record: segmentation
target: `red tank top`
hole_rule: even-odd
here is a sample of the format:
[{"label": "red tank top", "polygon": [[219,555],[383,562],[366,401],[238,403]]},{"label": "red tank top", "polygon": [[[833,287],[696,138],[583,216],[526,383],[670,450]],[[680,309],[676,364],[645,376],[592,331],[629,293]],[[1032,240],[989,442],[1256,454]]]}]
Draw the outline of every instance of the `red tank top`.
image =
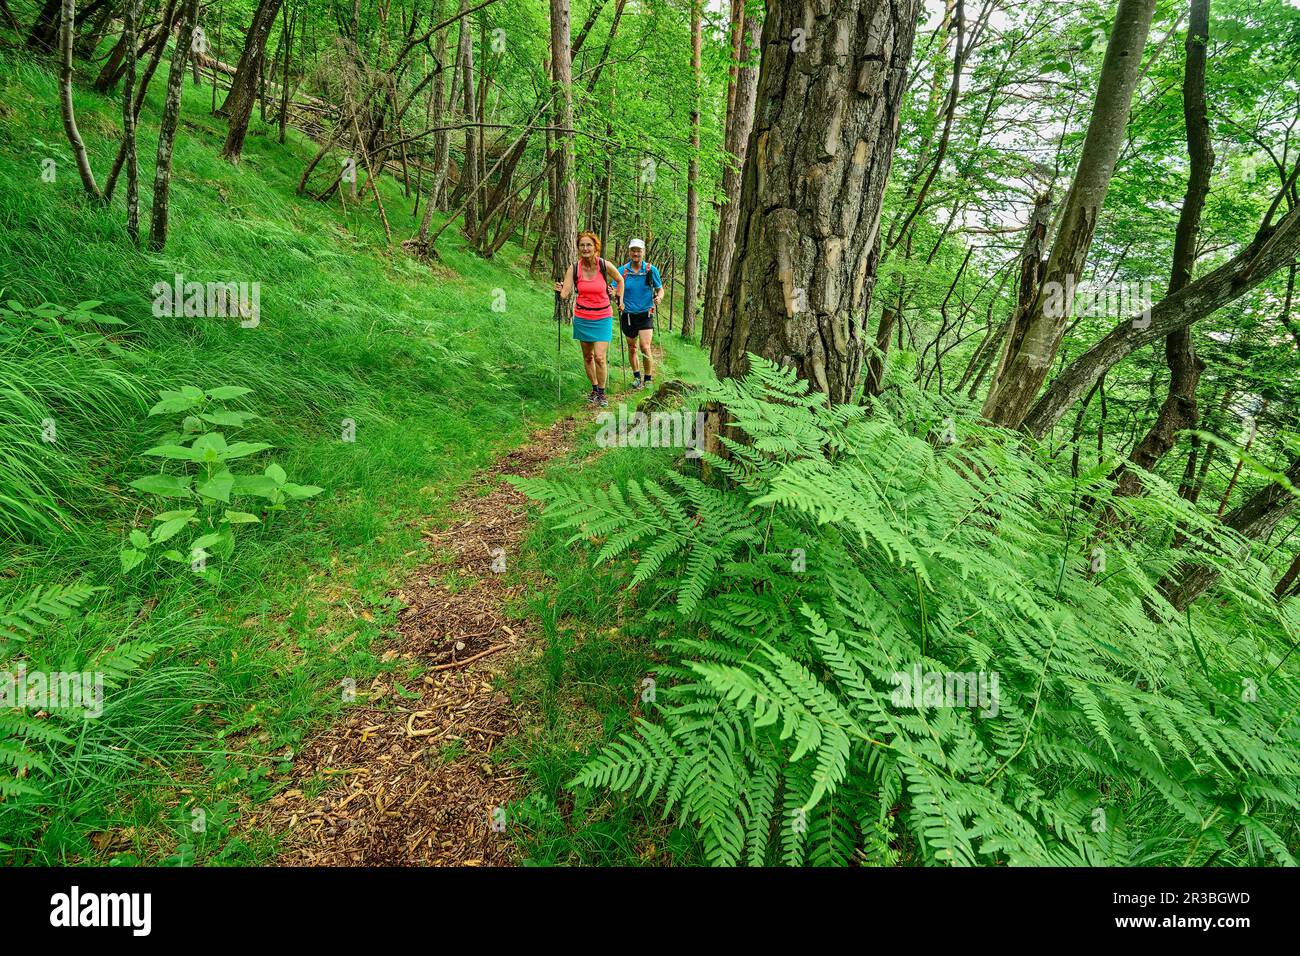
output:
[{"label": "red tank top", "polygon": [[598,260],[599,275],[589,278],[583,277],[581,261],[576,265],[577,279],[576,283],[577,297],[574,309],[574,317],[590,321],[606,319],[612,317],[612,303],[608,288],[608,280],[603,260]]}]

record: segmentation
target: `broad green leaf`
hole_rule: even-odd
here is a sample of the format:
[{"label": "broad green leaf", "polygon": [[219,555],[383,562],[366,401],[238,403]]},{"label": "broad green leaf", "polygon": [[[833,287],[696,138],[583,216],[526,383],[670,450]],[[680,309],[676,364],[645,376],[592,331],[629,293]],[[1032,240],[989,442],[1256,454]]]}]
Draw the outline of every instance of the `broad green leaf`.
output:
[{"label": "broad green leaf", "polygon": [[130,487],[144,492],[166,497],[187,497],[191,494],[189,486],[192,479],[188,476],[176,476],[159,474],[146,476],[131,482]]},{"label": "broad green leaf", "polygon": [[282,485],[287,479],[287,475],[283,468],[276,463],[272,463],[265,469],[265,474],[273,480],[278,485]]},{"label": "broad green leaf", "polygon": [[233,490],[233,495],[252,495],[270,499],[274,499],[278,493],[278,486],[272,479],[264,475],[236,475]]},{"label": "broad green leaf", "polygon": [[150,545],[149,537],[143,532],[137,529],[132,529],[129,535],[130,541],[135,548],[142,551],[147,550]]},{"label": "broad green leaf", "polygon": [[212,532],[203,535],[192,541],[190,546],[191,554],[198,552],[204,552],[203,556],[207,556],[205,550],[223,541],[223,535],[218,532]]},{"label": "broad green leaf", "polygon": [[165,512],[155,515],[152,520],[155,521],[170,521],[179,518],[188,518],[192,517],[197,513],[197,509],[179,509]]},{"label": "broad green leaf", "polygon": [[312,497],[322,492],[324,489],[317,486],[308,486],[291,483],[286,483],[281,486],[281,490],[289,497],[293,499],[304,499]]},{"label": "broad green leaf", "polygon": [[169,398],[165,398],[153,406],[149,412],[149,416],[174,413],[188,410],[197,405],[197,401],[181,396]]},{"label": "broad green leaf", "polygon": [[218,400],[227,400],[244,396],[251,393],[252,389],[238,386],[222,386],[210,390],[206,393],[208,398]]},{"label": "broad green leaf", "polygon": [[128,572],[145,560],[145,554],[133,548],[122,549],[119,555],[123,573]]},{"label": "broad green leaf", "polygon": [[154,532],[154,543],[160,543],[165,542],[173,537],[188,525],[190,518],[187,516],[181,516],[163,522]]},{"label": "broad green leaf", "polygon": [[224,519],[231,524],[236,524],[259,523],[261,519],[257,516],[246,512],[231,510],[224,511]]},{"label": "broad green leaf", "polygon": [[235,480],[234,476],[227,471],[214,476],[196,487],[197,493],[206,498],[220,501],[224,503],[229,503]]},{"label": "broad green leaf", "polygon": [[250,412],[232,411],[216,411],[202,414],[198,417],[207,422],[219,426],[240,427],[248,421],[258,417],[256,414]]},{"label": "broad green leaf", "polygon": [[223,460],[231,460],[255,454],[273,447],[269,444],[261,442],[249,442],[237,441],[227,447],[224,452]]},{"label": "broad green leaf", "polygon": [[157,457],[175,460],[183,460],[187,461],[194,460],[194,453],[190,448],[175,444],[166,444],[153,447],[143,452],[145,456]]}]

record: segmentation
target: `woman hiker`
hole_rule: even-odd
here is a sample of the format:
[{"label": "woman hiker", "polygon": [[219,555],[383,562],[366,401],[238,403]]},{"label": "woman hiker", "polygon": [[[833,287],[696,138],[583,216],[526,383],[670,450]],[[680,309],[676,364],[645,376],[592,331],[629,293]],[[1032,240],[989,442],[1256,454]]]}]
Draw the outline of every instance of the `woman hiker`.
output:
[{"label": "woman hiker", "polygon": [[565,300],[576,292],[573,325],[573,338],[581,343],[586,372],[593,388],[587,399],[587,403],[606,408],[607,351],[613,335],[613,304],[610,293],[610,285],[615,283],[619,311],[623,310],[624,286],[623,276],[616,268],[599,257],[600,240],[593,232],[582,232],[578,238],[578,260],[570,270],[566,270],[564,281],[555,283],[555,289]]}]

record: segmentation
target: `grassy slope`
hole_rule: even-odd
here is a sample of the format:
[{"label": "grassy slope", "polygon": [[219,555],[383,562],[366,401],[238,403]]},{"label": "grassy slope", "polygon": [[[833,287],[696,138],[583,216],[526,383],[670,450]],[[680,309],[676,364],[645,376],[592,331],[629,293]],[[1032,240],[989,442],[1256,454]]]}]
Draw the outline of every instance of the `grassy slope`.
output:
[{"label": "grassy slope", "polygon": [[[57,753],[45,799],[0,803],[2,862],[141,860],[256,862],[274,852],[270,843],[232,837],[235,816],[275,790],[286,758],[309,727],[340,705],[334,685],[349,676],[361,686],[376,671],[384,627],[393,613],[384,594],[425,555],[411,516],[438,512],[461,482],[535,423],[557,412],[550,294],[526,275],[526,257],[512,244],[492,263],[468,253],[453,228],[439,242],[445,261],[431,270],[388,248],[372,202],[345,212],[293,195],[312,145],[294,131],[283,148],[256,120],[239,169],[217,159],[222,123],[208,114],[210,90],[188,85],[174,164],[171,233],[163,254],[135,251],[124,237],[122,192],[109,210],[85,199],[60,128],[53,75],[25,61],[0,61],[0,298],[69,305],[91,298],[126,324],[110,333],[127,354],[109,361],[76,355],[23,381],[23,365],[0,365],[32,414],[43,409],[60,424],[50,466],[34,485],[44,518],[62,526],[0,551],[0,592],[21,593],[35,584],[80,578],[106,587],[83,618],[25,647],[29,666],[73,666],[131,636],[163,644],[141,674],[111,694],[102,719],[72,724],[79,750]],[[161,430],[145,415],[158,390],[181,385],[244,385],[254,392],[239,404],[260,415],[238,437],[269,442],[293,481],[326,487],[325,495],[245,535],[217,588],[180,573],[119,575],[117,552],[130,526],[147,521],[126,482],[153,469],[138,457]],[[154,318],[151,287],[177,273],[188,279],[261,282],[261,325],[253,330],[229,320]],[[120,103],[79,89],[78,118],[101,183],[116,151]],[[143,117],[140,148],[143,209],[147,218],[163,76],[157,77]],[[399,240],[413,227],[401,185],[385,179],[380,191]],[[562,382],[565,406],[586,389],[573,346],[565,342]],[[0,422],[7,439],[31,442],[35,421]],[[46,156],[59,163],[56,183],[43,183],[38,173]],[[340,422],[355,419],[356,443],[340,441]],[[494,290],[504,290],[506,311],[493,312]]]}]

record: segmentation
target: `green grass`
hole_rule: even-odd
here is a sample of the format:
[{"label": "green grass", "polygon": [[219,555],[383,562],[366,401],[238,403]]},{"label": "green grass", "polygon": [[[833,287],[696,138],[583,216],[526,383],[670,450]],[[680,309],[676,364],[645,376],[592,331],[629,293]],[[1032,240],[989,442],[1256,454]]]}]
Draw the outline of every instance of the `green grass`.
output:
[{"label": "green grass", "polygon": [[[239,168],[217,158],[223,124],[208,114],[210,89],[187,86],[174,164],[169,242],[162,254],[137,251],[125,237],[122,189],[111,208],[98,207],[84,196],[59,124],[54,76],[26,59],[7,58],[0,68],[0,300],[70,306],[93,299],[122,326],[71,325],[85,341],[65,342],[52,330],[0,341],[0,591],[19,594],[42,582],[80,580],[105,587],[80,616],[23,646],[28,668],[82,665],[129,639],[154,641],[160,648],[140,672],[110,692],[103,718],[68,725],[78,745],[50,753],[54,773],[39,780],[45,796],[0,802],[0,863],[257,863],[274,855],[274,842],[240,818],[281,786],[304,735],[345,706],[337,687],[348,676],[361,687],[383,667],[376,654],[397,611],[387,593],[427,556],[418,527],[440,514],[465,479],[587,391],[574,345],[565,342],[558,406],[551,293],[526,274],[527,255],[512,243],[491,263],[467,251],[455,228],[439,241],[444,261],[432,269],[407,258],[395,244],[414,230],[410,201],[391,178],[379,183],[396,242],[387,244],[372,202],[325,205],[293,193],[313,145],[293,130],[285,147],[256,118]],[[216,587],[187,573],[121,575],[117,554],[130,528],[147,522],[146,501],[126,483],[152,468],[139,454],[157,441],[158,423],[146,417],[159,388],[243,385],[253,392],[235,404],[258,415],[241,436],[276,446],[259,460],[280,462],[294,481],[325,487],[324,494],[245,534]],[[154,317],[152,286],[179,273],[194,281],[259,281],[262,322],[251,330],[233,320]],[[117,145],[120,102],[77,89],[78,120],[102,185]],[[142,213],[148,219],[161,75],[144,110],[140,138]],[[698,351],[672,343],[669,360],[693,375],[705,364]],[[42,442],[41,421],[57,422],[57,442]],[[41,162],[56,159],[56,182],[41,181]],[[341,441],[342,422],[356,421],[356,442]],[[506,312],[493,312],[494,290],[505,290]]]},{"label": "green grass", "polygon": [[[568,789],[566,785],[593,754],[633,728],[633,720],[650,712],[642,700],[654,663],[655,628],[645,624],[639,596],[625,587],[631,568],[619,565],[592,566],[593,552],[568,541],[569,533],[535,523],[518,573],[530,586],[515,613],[541,626],[539,653],[512,672],[508,686],[516,703],[533,713],[522,735],[507,742],[512,758],[529,772],[522,797],[511,807],[512,833],[526,865],[634,866],[698,863],[698,842],[694,834],[658,817],[624,795]],[[656,477],[674,466],[681,449],[635,448],[599,449],[593,434],[580,441],[566,458],[552,463],[548,475],[581,467],[584,481],[602,485]],[[699,353],[690,353],[676,371],[686,381],[700,381],[708,368]]]}]

